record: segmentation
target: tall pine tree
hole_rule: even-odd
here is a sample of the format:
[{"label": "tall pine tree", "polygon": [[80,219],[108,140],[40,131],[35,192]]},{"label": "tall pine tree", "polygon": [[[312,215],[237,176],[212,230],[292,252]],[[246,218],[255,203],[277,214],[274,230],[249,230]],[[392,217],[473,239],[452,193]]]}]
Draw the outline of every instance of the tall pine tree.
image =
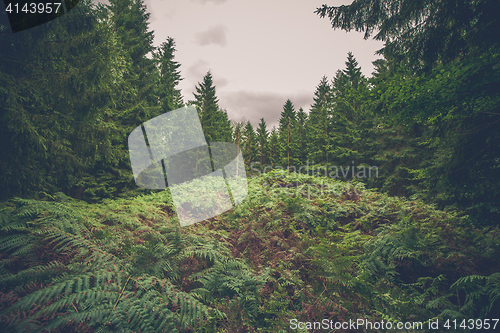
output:
[{"label": "tall pine tree", "polygon": [[296,163],[297,143],[297,139],[295,135],[296,123],[296,112],[292,103],[289,99],[285,103],[279,121],[279,133],[280,143],[282,147],[282,155],[281,157],[282,163],[288,167]]},{"label": "tall pine tree", "polygon": [[209,71],[204,77],[202,82],[195,87],[196,91],[193,94],[196,99],[190,103],[196,105],[203,130],[206,138],[208,142],[212,142],[230,140],[232,132],[230,122],[225,111],[220,110],[218,103],[218,99],[216,96],[216,88],[214,84],[211,72]]},{"label": "tall pine tree", "polygon": [[299,110],[297,113],[296,137],[298,141],[297,145],[299,150],[298,158],[301,164],[305,163],[307,159],[307,125],[306,127],[308,117],[306,113],[304,112],[303,108],[299,108]]},{"label": "tall pine tree", "polygon": [[[107,121],[106,111],[111,102],[115,82],[120,82],[126,61],[118,42],[106,19],[106,14],[101,6],[96,7],[89,1],[84,0],[66,15],[42,25],[14,34],[9,33],[7,29],[0,29],[0,147],[1,155],[0,194],[2,198],[13,196],[30,196],[38,193],[62,191],[79,197],[81,193],[72,193],[73,187],[81,180],[84,174],[95,168],[112,162],[117,157],[109,139],[110,129],[115,127]],[[7,18],[3,12],[0,19]],[[9,24],[3,21],[0,25]]]},{"label": "tall pine tree", "polygon": [[163,113],[174,110],[183,106],[182,94],[180,90],[177,86],[182,79],[179,70],[180,64],[174,60],[175,46],[174,40],[169,36],[166,41],[161,44],[157,53],[155,53],[155,57],[158,63],[159,71],[159,82],[157,91],[157,95],[160,99],[161,109]]},{"label": "tall pine tree", "polygon": [[260,164],[261,166],[265,165],[266,162],[267,164],[267,152],[268,138],[269,134],[267,130],[267,126],[265,121],[263,117],[260,120],[259,126],[257,130],[258,154],[260,159]]},{"label": "tall pine tree", "polygon": [[123,92],[118,107],[121,111],[120,116],[125,125],[129,125],[131,129],[143,122],[161,114],[160,104],[156,95],[158,79],[158,72],[155,60],[152,53],[155,49],[152,43],[154,38],[153,31],[149,31],[149,18],[150,14],[146,12],[146,8],[142,0],[109,0],[110,4],[108,7],[112,14],[111,17],[113,24],[122,46],[126,51],[131,63],[124,75],[126,84],[122,89]]},{"label": "tall pine tree", "polygon": [[243,136],[244,140],[243,149],[244,159],[247,166],[250,166],[254,162],[257,156],[257,139],[252,125],[248,120],[243,130]]},{"label": "tall pine tree", "polygon": [[319,84],[316,88],[313,99],[314,103],[311,107],[307,124],[308,132],[308,158],[318,163],[324,162],[329,164],[330,160],[329,153],[331,149],[330,130],[331,124],[332,102],[332,92],[326,76],[323,76]]}]

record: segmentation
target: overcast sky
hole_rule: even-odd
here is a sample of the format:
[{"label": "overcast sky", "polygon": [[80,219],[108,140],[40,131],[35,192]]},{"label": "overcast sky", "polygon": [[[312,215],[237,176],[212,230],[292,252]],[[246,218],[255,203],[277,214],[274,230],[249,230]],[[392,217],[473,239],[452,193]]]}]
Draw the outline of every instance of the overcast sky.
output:
[{"label": "overcast sky", "polygon": [[285,101],[290,98],[297,111],[301,106],[307,112],[312,104],[313,92],[324,74],[331,80],[338,69],[344,69],[347,53],[351,50],[361,66],[364,75],[370,76],[373,71],[372,61],[378,58],[374,52],[383,46],[381,42],[363,39],[362,33],[333,30],[327,17],[322,19],[313,12],[324,3],[336,6],[353,2],[347,0],[154,0],[144,0],[150,15],[150,29],[154,31],[154,45],[158,46],[170,36],[175,39],[177,51],[174,58],[181,64],[180,70],[183,80],[180,85],[185,102],[194,98],[192,93],[197,83],[201,81],[209,69],[214,79],[220,107],[228,111],[229,118],[238,121],[244,119],[249,120],[255,126],[263,116],[269,127],[276,126]]}]

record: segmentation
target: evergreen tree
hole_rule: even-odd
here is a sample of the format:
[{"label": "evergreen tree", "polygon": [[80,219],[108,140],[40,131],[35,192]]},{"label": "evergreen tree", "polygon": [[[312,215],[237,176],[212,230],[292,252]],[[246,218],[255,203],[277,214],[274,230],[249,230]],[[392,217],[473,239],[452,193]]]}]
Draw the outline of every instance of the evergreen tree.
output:
[{"label": "evergreen tree", "polygon": [[232,125],[233,130],[232,137],[232,141],[238,145],[240,147],[242,147],[243,140],[242,138],[243,136],[242,131],[243,133],[244,122],[233,122]]},{"label": "evergreen tree", "polygon": [[[396,133],[411,137],[411,133],[421,132],[420,127],[425,129],[420,147],[427,147],[421,166],[413,168],[397,161],[395,168],[406,169],[410,174],[404,178],[416,181],[423,187],[418,194],[443,205],[457,205],[471,209],[467,213],[481,223],[485,220],[498,221],[500,191],[483,191],[484,188],[499,188],[498,165],[499,129],[498,112],[500,84],[498,73],[500,42],[497,33],[500,28],[500,22],[496,14],[500,11],[500,2],[495,0],[437,1],[420,2],[389,0],[355,0],[351,5],[335,7],[324,6],[316,11],[321,17],[328,16],[334,28],[363,31],[367,39],[373,31],[378,31],[374,38],[386,42],[380,53],[386,58],[379,62],[377,69],[380,76],[370,94],[373,98],[371,108],[380,114],[384,114]],[[344,157],[353,157],[355,148],[345,152]],[[361,100],[352,105],[355,112],[360,105]],[[402,149],[408,157],[416,152]],[[396,139],[391,133],[386,139]],[[364,120],[352,118],[359,124]],[[353,102],[348,97],[345,102]]]},{"label": "evergreen tree", "polygon": [[194,94],[195,100],[191,102],[191,103],[197,106],[199,116],[205,136],[208,142],[212,142],[230,140],[232,132],[230,122],[227,116],[227,113],[221,110],[218,105],[218,99],[216,96],[216,89],[213,83],[213,79],[210,70],[204,77],[202,82],[195,87],[196,91]]},{"label": "evergreen tree", "polygon": [[354,30],[365,32],[365,38],[369,38],[373,32],[377,32],[373,39],[384,41],[386,45],[378,52],[389,57],[393,56],[401,62],[406,63],[414,70],[429,72],[436,63],[446,63],[457,58],[463,58],[490,47],[498,47],[500,41],[497,34],[500,29],[500,22],[497,15],[500,10],[500,3],[496,0],[458,0],[442,1],[438,0],[414,2],[415,1],[383,0],[355,0],[350,5],[337,7],[325,5],[315,11],[321,17],[328,16],[333,28],[338,28],[348,31]]},{"label": "evergreen tree", "polygon": [[243,148],[245,164],[248,166],[255,161],[257,154],[257,139],[252,125],[248,120],[243,130],[243,137],[244,139]]},{"label": "evergreen tree", "polygon": [[223,109],[219,109],[216,120],[217,124],[217,130],[218,134],[217,134],[216,138],[218,142],[228,142],[232,141],[232,134],[233,130],[232,129],[231,122],[228,117],[227,110]]},{"label": "evergreen tree", "polygon": [[269,135],[268,148],[268,160],[271,165],[274,166],[280,163],[280,158],[281,152],[279,141],[278,129],[277,131],[275,127],[274,126]]},{"label": "evergreen tree", "polygon": [[120,116],[124,125],[129,125],[131,129],[143,122],[148,120],[162,113],[157,96],[156,97],[158,78],[158,72],[155,59],[150,57],[155,48],[152,43],[154,38],[153,31],[149,31],[149,18],[150,14],[146,12],[146,7],[142,0],[109,0],[110,4],[108,7],[112,14],[111,17],[113,24],[122,46],[126,51],[131,63],[124,75],[126,84],[122,89],[122,94],[120,98],[119,108],[121,112]]},{"label": "evergreen tree", "polygon": [[326,76],[323,76],[315,91],[313,99],[314,103],[311,107],[309,117],[307,124],[308,132],[308,158],[318,163],[323,162],[330,163],[329,154],[331,148],[330,135],[332,104],[332,92]]},{"label": "evergreen tree", "polygon": [[332,128],[332,141],[335,146],[332,151],[336,162],[342,165],[352,165],[353,162],[356,167],[362,159],[364,153],[362,145],[361,133],[363,130],[361,127],[364,117],[365,110],[361,109],[362,102],[367,96],[366,79],[362,76],[360,67],[357,67],[357,62],[351,53],[349,52],[345,70],[337,72],[332,84],[333,99],[334,105]]},{"label": "evergreen tree", "polygon": [[281,116],[279,122],[279,132],[280,144],[282,147],[282,163],[287,165],[287,167],[295,163],[296,159],[295,159],[297,151],[297,138],[293,135],[296,128],[296,112],[292,103],[289,99],[285,102]]},{"label": "evergreen tree", "polygon": [[170,37],[168,37],[166,42],[162,43],[158,51],[155,55],[156,60],[158,61],[160,78],[158,86],[158,92],[157,94],[160,100],[161,108],[163,113],[177,109],[183,106],[181,91],[177,87],[179,83],[182,79],[179,70],[180,64],[174,60],[175,44],[174,40]]},{"label": "evergreen tree", "polygon": [[297,113],[297,125],[296,132],[298,143],[299,155],[299,159],[302,164],[306,162],[307,156],[307,134],[306,127],[308,116],[301,107]]},{"label": "evergreen tree", "polygon": [[[119,155],[111,145],[109,137],[113,125],[108,122],[107,109],[110,104],[115,83],[119,83],[126,63],[123,52],[106,19],[106,14],[101,6],[96,7],[89,1],[81,1],[78,6],[62,17],[42,25],[12,35],[5,29],[0,29],[0,145],[1,156],[0,193],[1,198],[13,196],[28,196],[38,193],[63,191],[79,197],[82,193],[72,193],[73,189],[86,173],[97,167],[114,162]],[[7,18],[2,12],[1,19]]]},{"label": "evergreen tree", "polygon": [[361,67],[358,67],[358,63],[354,56],[352,52],[348,52],[348,55],[346,63],[345,61],[346,67],[343,71],[343,72],[348,80],[348,88],[357,89],[362,79]]},{"label": "evergreen tree", "polygon": [[265,121],[263,117],[260,120],[259,126],[257,129],[258,153],[259,151],[260,165],[263,166],[267,161],[267,152],[268,138],[269,134],[267,130],[267,126]]}]

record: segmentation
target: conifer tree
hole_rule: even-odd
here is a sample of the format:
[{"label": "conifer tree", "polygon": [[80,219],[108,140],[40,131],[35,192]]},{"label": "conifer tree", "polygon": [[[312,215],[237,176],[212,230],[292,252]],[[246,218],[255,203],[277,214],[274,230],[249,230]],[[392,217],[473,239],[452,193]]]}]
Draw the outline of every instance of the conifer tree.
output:
[{"label": "conifer tree", "polygon": [[396,56],[401,63],[406,64],[413,71],[420,71],[429,72],[436,63],[447,63],[454,59],[466,57],[484,49],[500,46],[497,31],[500,31],[500,22],[496,13],[500,12],[500,3],[496,0],[458,0],[442,1],[436,0],[419,2],[394,0],[355,0],[350,5],[334,6],[323,5],[314,12],[323,17],[328,17],[333,27],[349,31],[353,30],[364,31],[366,40],[376,31],[374,39],[384,41],[386,45],[378,52],[388,57]]},{"label": "conifer tree", "polygon": [[217,113],[216,122],[217,126],[217,130],[216,141],[223,142],[230,142],[232,139],[232,133],[233,131],[231,126],[231,122],[228,117],[227,110],[223,109],[219,109]]},{"label": "conifer tree", "polygon": [[298,141],[297,145],[299,150],[299,154],[298,157],[301,163],[306,162],[307,156],[307,133],[306,128],[307,121],[308,115],[304,112],[303,108],[299,108],[299,110],[297,113],[297,121],[296,136]]},{"label": "conifer tree", "polygon": [[307,124],[308,132],[308,158],[315,161],[317,163],[323,162],[330,163],[329,153],[331,149],[330,136],[332,105],[332,92],[326,76],[323,76],[315,91],[313,99],[314,103],[311,107],[309,117]]},{"label": "conifer tree", "polygon": [[259,126],[257,129],[257,138],[259,155],[260,161],[260,165],[263,166],[267,161],[267,152],[268,138],[269,134],[267,130],[267,126],[265,121],[263,117],[260,120]]},{"label": "conifer tree", "polygon": [[356,167],[362,159],[363,153],[361,145],[361,130],[360,126],[363,116],[361,108],[361,100],[365,97],[362,92],[366,87],[366,80],[361,74],[361,69],[357,66],[357,62],[350,52],[346,62],[346,69],[337,72],[332,84],[334,108],[332,126],[333,124],[333,142],[335,146],[333,152],[336,162],[345,165],[352,165],[353,162]]},{"label": "conifer tree", "polygon": [[268,146],[268,160],[271,165],[274,166],[280,163],[280,157],[281,153],[280,152],[280,148],[278,130],[277,131],[275,127],[273,127],[269,135]]},{"label": "conifer tree", "polygon": [[289,99],[285,102],[281,116],[279,122],[279,132],[280,143],[282,147],[282,162],[288,166],[292,165],[295,161],[295,155],[297,152],[297,138],[293,135],[296,128],[296,112],[292,103]]},{"label": "conifer tree", "polygon": [[[328,16],[335,29],[364,31],[367,39],[376,30],[375,38],[386,43],[379,53],[386,59],[379,61],[377,69],[379,77],[373,82],[371,109],[385,115],[387,123],[393,125],[394,134],[386,134],[384,139],[392,142],[383,160],[390,161],[392,155],[392,169],[406,170],[411,172],[423,188],[419,193],[430,200],[439,202],[442,208],[446,204],[468,207],[468,214],[481,223],[485,220],[498,221],[500,191],[484,191],[484,188],[500,188],[498,174],[499,120],[500,83],[498,72],[500,41],[497,33],[500,29],[500,21],[497,14],[500,10],[500,2],[496,0],[407,1],[391,0],[354,0],[351,5],[334,7],[324,5],[315,12],[322,17]],[[416,154],[410,146],[394,148],[395,143],[408,137],[411,142],[414,132],[416,137],[423,136],[420,147],[427,146],[426,152],[432,151],[435,156]],[[403,156],[425,156],[420,167],[411,162],[400,165]],[[358,110],[362,100],[357,101],[353,109]],[[400,179],[412,179],[401,175]],[[349,156],[351,152],[346,151],[344,155]]]},{"label": "conifer tree", "polygon": [[253,161],[254,163],[257,153],[257,139],[252,125],[248,120],[243,130],[243,134],[244,142],[243,146],[244,158],[246,165],[249,166]]},{"label": "conifer tree", "polygon": [[156,92],[157,92],[158,72],[155,59],[150,57],[155,48],[152,43],[154,38],[153,31],[149,31],[149,18],[150,14],[146,12],[146,7],[143,0],[109,0],[110,4],[108,7],[112,14],[111,17],[113,24],[122,46],[126,51],[131,63],[124,75],[126,85],[122,88],[123,92],[120,98],[120,102],[121,117],[123,122],[133,128],[141,123],[161,114],[161,110]]},{"label": "conifer tree", "polygon": [[182,79],[179,70],[180,64],[174,60],[175,46],[175,41],[169,36],[166,41],[162,43],[158,51],[155,55],[156,60],[158,61],[160,78],[159,81],[157,94],[160,99],[161,109],[163,113],[182,107],[183,104],[181,92],[177,86]]},{"label": "conifer tree", "polygon": [[[78,6],[62,17],[44,24],[13,35],[5,29],[0,29],[0,124],[0,148],[1,154],[0,197],[25,196],[43,192],[51,193],[61,191],[81,196],[72,192],[73,188],[81,179],[85,173],[100,165],[111,163],[117,156],[109,139],[111,125],[105,113],[113,95],[114,83],[120,82],[125,63],[124,55],[107,21],[102,6],[96,7],[89,1],[81,1]],[[2,12],[0,21],[7,16]]]},{"label": "conifer tree", "polygon": [[346,63],[345,61],[346,67],[343,71],[343,72],[348,80],[348,88],[351,89],[349,88],[357,89],[362,79],[361,67],[358,67],[358,63],[354,56],[352,52],[348,52],[348,55]]},{"label": "conifer tree", "polygon": [[233,121],[232,124],[233,131],[232,134],[232,138],[233,142],[237,144],[240,148],[242,147],[243,139],[242,140],[243,135],[243,131],[244,123],[242,122],[237,122]]},{"label": "conifer tree", "polygon": [[221,110],[218,105],[218,99],[216,96],[216,88],[213,82],[212,74],[209,70],[204,77],[202,82],[195,87],[196,91],[193,93],[195,100],[191,102],[198,107],[197,109],[205,136],[208,142],[223,141],[231,138],[231,130],[230,121],[228,120],[227,113]]}]

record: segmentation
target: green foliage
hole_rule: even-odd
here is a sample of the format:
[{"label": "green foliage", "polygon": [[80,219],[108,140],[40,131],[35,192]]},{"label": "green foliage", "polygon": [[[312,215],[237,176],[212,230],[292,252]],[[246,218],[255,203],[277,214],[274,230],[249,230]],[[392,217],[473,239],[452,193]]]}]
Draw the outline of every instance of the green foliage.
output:
[{"label": "green foliage", "polygon": [[332,144],[331,139],[329,134],[331,129],[330,120],[332,116],[331,88],[326,77],[324,76],[317,87],[313,97],[314,102],[311,107],[307,124],[308,128],[308,134],[307,147],[309,154],[308,158],[317,163],[323,162],[328,163],[330,162],[329,154]]},{"label": "green foliage", "polygon": [[195,101],[189,102],[196,105],[201,123],[207,142],[220,142],[229,141],[232,133],[231,129],[230,122],[227,116],[227,112],[220,110],[218,103],[218,99],[216,96],[216,87],[214,86],[211,72],[209,71],[204,77],[202,82],[196,86],[196,92],[194,93]]},{"label": "green foliage", "polygon": [[110,30],[107,23],[99,20],[104,13],[101,7],[96,8],[88,1],[82,1],[74,10],[58,19],[20,33],[14,39],[5,31],[0,32],[2,63],[0,67],[0,87],[1,149],[3,157],[0,163],[2,172],[0,176],[1,195],[3,199],[16,195],[33,195],[40,191],[55,192],[60,189],[67,191],[75,185],[86,170],[100,164],[113,163],[117,156],[109,137],[114,127],[106,121],[105,109],[110,102],[113,83],[120,80],[120,75],[126,63],[122,50],[116,45],[117,40]]},{"label": "green foliage", "polygon": [[242,134],[243,138],[242,146],[242,150],[246,166],[251,165],[251,164],[255,159],[257,155],[258,151],[258,138],[251,123],[248,121],[243,128]]},{"label": "green foliage", "polygon": [[300,155],[298,137],[296,132],[297,130],[297,114],[291,101],[287,100],[284,105],[279,122],[279,139],[281,155],[281,165],[289,167],[288,166],[298,165],[299,157]]},{"label": "green foliage", "polygon": [[[73,202],[62,194],[57,196],[55,202],[16,199],[1,215],[3,235],[0,241],[2,252],[1,279],[2,293],[13,292],[18,296],[2,303],[3,310],[1,317],[8,330],[15,332],[28,331],[39,328],[65,330],[84,326],[90,329],[101,329],[125,331],[159,332],[185,331],[199,326],[210,314],[219,313],[217,309],[208,307],[202,290],[216,298],[254,293],[261,280],[255,278],[245,265],[228,257],[228,249],[200,236],[183,234],[168,218],[154,220],[154,228],[138,221],[131,223],[120,218],[131,214],[103,217],[97,210],[95,215],[101,216],[102,220],[84,218],[77,206],[83,204]],[[241,306],[246,310],[255,312],[255,306],[247,297]],[[135,210],[138,205],[136,200],[128,207]],[[168,203],[168,197],[163,196],[161,200]],[[184,269],[186,263],[191,263],[190,268]],[[111,232],[110,225],[116,226]]]},{"label": "green foliage", "polygon": [[[179,228],[170,192],[165,191],[127,199],[117,199],[91,205],[59,194],[47,201],[16,199],[7,204],[0,215],[2,234],[0,241],[1,321],[8,331],[55,330],[184,332],[199,331],[284,331],[293,317],[301,321],[340,320],[366,318],[375,321],[422,321],[431,318],[491,317],[499,307],[498,275],[499,229],[475,229],[456,213],[440,211],[421,202],[395,198],[369,190],[354,196],[347,195],[348,185],[338,180],[284,171],[272,171],[249,180],[249,195],[241,204],[221,216],[183,228]],[[336,187],[343,187],[344,191],[327,191]]]},{"label": "green foliage", "polygon": [[[498,224],[500,195],[499,64],[497,1],[412,2],[357,0],[348,6],[319,8],[318,15],[329,16],[334,28],[361,30],[386,42],[372,78],[366,80],[353,54],[349,52],[344,70],[338,70],[331,83],[324,76],[316,89],[309,115],[286,100],[277,127],[269,131],[263,118],[255,132],[250,122],[231,123],[225,110],[220,110],[211,72],[196,86],[195,101],[207,141],[233,141],[241,147],[247,168],[258,159],[261,168],[252,167],[248,197],[234,209],[209,220],[180,229],[169,190],[158,192],[136,189],[130,170],[126,139],[131,130],[147,120],[184,105],[177,85],[181,79],[172,37],[155,50],[143,0],[110,0],[108,7],[83,1],[65,17],[9,37],[3,28],[6,15],[0,16],[0,148],[2,152],[0,182],[2,200],[17,195],[36,199],[14,199],[0,204],[0,326],[6,331],[234,332],[285,332],[291,319],[306,321],[365,319],[376,321],[424,321],[428,319],[490,318],[500,312],[500,249]],[[334,167],[377,166],[377,175],[366,179],[348,172],[351,185],[324,175],[308,176],[312,167],[317,171]],[[185,205],[211,207],[214,202],[198,200],[201,183],[195,181],[183,194]],[[295,167],[311,162],[305,174],[292,172]],[[378,189],[352,193],[353,184]],[[283,170],[269,172],[261,167],[267,163]],[[89,203],[70,199],[58,190]]]},{"label": "green foliage", "polygon": [[260,165],[264,165],[267,161],[268,147],[268,141],[269,133],[267,130],[267,126],[265,121],[263,117],[260,120],[259,126],[256,131],[257,133],[258,153],[260,160]]},{"label": "green foliage", "polygon": [[316,10],[316,14],[323,18],[327,16],[332,24],[332,28],[339,28],[346,31],[364,31],[366,40],[376,31],[374,38],[385,42],[384,48],[379,52],[385,55],[394,57],[396,61],[404,59],[403,63],[407,63],[413,68],[419,70],[430,70],[435,63],[441,62],[445,63],[451,60],[472,54],[479,49],[489,48],[492,44],[498,46],[498,39],[495,33],[499,28],[498,18],[493,13],[499,11],[499,5],[497,1],[491,0],[478,1],[472,0],[455,0],[444,2],[437,0],[422,2],[403,2],[395,0],[378,1],[374,0],[357,0],[347,6],[332,6],[324,5]]},{"label": "green foliage", "polygon": [[160,99],[162,112],[168,112],[179,108],[183,106],[182,96],[180,90],[176,87],[182,79],[179,70],[180,64],[174,60],[175,42],[172,37],[168,37],[166,42],[162,43],[158,51],[155,55],[159,64],[160,80],[158,87],[157,95]]}]

